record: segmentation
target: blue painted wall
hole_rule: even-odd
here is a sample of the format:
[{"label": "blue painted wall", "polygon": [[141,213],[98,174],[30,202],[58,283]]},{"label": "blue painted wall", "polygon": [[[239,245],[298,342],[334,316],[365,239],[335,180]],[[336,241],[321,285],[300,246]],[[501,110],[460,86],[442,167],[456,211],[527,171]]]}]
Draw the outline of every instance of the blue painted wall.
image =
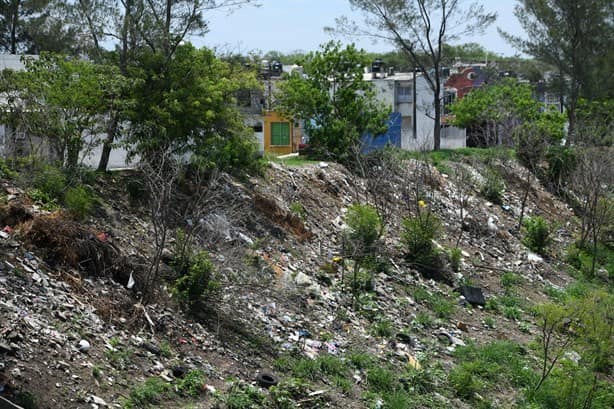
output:
[{"label": "blue painted wall", "polygon": [[381,135],[373,136],[369,134],[364,135],[362,139],[363,144],[362,153],[369,153],[375,150],[388,146],[394,146],[400,148],[401,146],[401,113],[397,112],[392,112],[389,118],[388,127],[388,131]]}]

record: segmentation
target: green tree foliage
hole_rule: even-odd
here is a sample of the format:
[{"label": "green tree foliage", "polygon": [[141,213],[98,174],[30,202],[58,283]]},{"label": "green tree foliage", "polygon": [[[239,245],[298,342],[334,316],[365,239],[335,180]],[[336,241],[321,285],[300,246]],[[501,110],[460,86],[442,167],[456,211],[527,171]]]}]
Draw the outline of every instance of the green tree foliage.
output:
[{"label": "green tree foliage", "polygon": [[0,52],[35,54],[45,51],[56,52],[69,52],[74,50],[77,44],[77,33],[74,26],[68,25],[63,17],[64,2],[56,0],[5,0],[0,3]]},{"label": "green tree foliage", "polygon": [[364,25],[360,25],[344,17],[336,20],[338,26],[333,31],[352,36],[367,36],[391,42],[404,53],[414,66],[420,68],[432,92],[434,120],[433,131],[434,149],[439,150],[440,144],[442,104],[441,104],[443,81],[442,69],[445,63],[445,46],[461,37],[480,33],[497,18],[495,13],[486,13],[483,6],[478,3],[473,3],[466,6],[460,0],[349,0],[351,6],[362,12],[365,17]]},{"label": "green tree foliage", "polygon": [[185,274],[178,278],[173,285],[172,290],[173,294],[179,299],[179,301],[188,305],[192,305],[204,296],[207,291],[212,291],[215,286],[211,280],[214,268],[206,252],[202,251],[196,254],[191,258],[189,266]]},{"label": "green tree foliage", "polygon": [[117,94],[126,84],[116,69],[111,66],[94,64],[84,60],[72,59],[61,55],[45,54],[38,59],[27,59],[25,72],[3,74],[3,85],[9,86],[14,96],[8,100],[8,114],[10,122],[26,130],[28,134],[40,137],[47,141],[54,150],[57,157],[66,169],[75,169],[80,159],[80,154],[94,146],[97,142],[96,135],[105,129],[105,113],[109,110],[110,95]]},{"label": "green tree foliage", "polygon": [[614,362],[614,298],[611,293],[601,290],[589,288],[577,294],[567,293],[559,304],[544,304],[536,308],[537,324],[540,331],[538,338],[538,352],[541,359],[539,380],[528,394],[529,399],[549,408],[608,408],[614,403],[614,397],[611,392],[611,384],[606,381]]},{"label": "green tree foliage", "polygon": [[484,86],[472,92],[450,106],[454,117],[454,125],[461,127],[469,127],[478,128],[481,135],[481,140],[484,145],[503,144],[512,145],[514,133],[521,124],[532,124],[540,135],[544,135],[551,141],[561,140],[563,136],[564,122],[564,116],[556,111],[549,110],[543,111],[543,105],[534,99],[532,88],[527,84],[518,84],[513,78],[493,85]]},{"label": "green tree foliage", "polygon": [[353,284],[352,286],[355,302],[357,298],[359,289],[358,276],[361,268],[373,263],[377,254],[378,246],[378,242],[382,232],[382,222],[376,209],[369,205],[356,204],[349,207],[345,217],[345,221],[347,228],[344,232],[344,255],[354,260],[353,279]]},{"label": "green tree foliage", "polygon": [[[256,4],[255,0],[87,0],[80,0],[71,4],[67,11],[71,22],[82,33],[81,50],[95,60],[116,64],[123,76],[129,76],[128,65],[134,65],[143,50],[155,54],[162,54],[168,61],[187,36],[206,33],[206,16],[209,11],[222,9],[229,10],[249,4]],[[114,110],[109,113],[111,121],[108,127],[98,168],[101,172],[106,169],[112,148],[116,140],[125,136],[120,125],[126,119],[120,110]],[[115,48],[115,53],[110,53],[104,48],[110,45]]]},{"label": "green tree foliage", "polygon": [[290,117],[304,120],[310,144],[318,156],[322,157],[330,155],[334,158],[341,161],[347,160],[353,148],[360,144],[361,137],[367,133],[378,134],[385,132],[389,111],[377,104],[371,84],[363,79],[363,68],[368,62],[366,54],[352,45],[343,48],[339,43],[331,42],[322,46],[321,50],[308,54],[302,62],[305,76],[297,72],[292,74],[281,84],[278,98],[279,108]]},{"label": "green tree foliage", "polygon": [[546,220],[541,217],[538,216],[527,219],[525,223],[526,233],[523,239],[523,243],[532,250],[538,253],[543,254],[546,248],[552,240],[551,235],[551,228]]},{"label": "green tree foliage", "polygon": [[241,116],[236,107],[234,96],[237,90],[258,86],[254,75],[251,71],[240,70],[219,59],[208,49],[198,49],[189,44],[178,47],[174,56],[170,61],[161,53],[144,52],[130,74],[138,78],[138,84],[134,90],[135,106],[130,116],[132,127],[131,141],[135,152],[147,158],[153,158],[162,151],[181,155],[189,152],[199,158],[208,168],[217,167],[221,169],[240,168],[252,162],[255,143],[253,136],[245,126]]},{"label": "green tree foliage", "polygon": [[557,73],[554,79],[557,90],[567,96],[565,104],[569,120],[569,129],[570,139],[574,139],[575,133],[577,108],[580,98],[595,99],[611,98],[614,91],[614,83],[610,74],[611,67],[614,56],[611,45],[614,40],[614,9],[610,0],[586,0],[581,2],[573,0],[520,0],[515,12],[528,37],[524,38],[503,33],[506,38],[518,49],[554,67]]}]

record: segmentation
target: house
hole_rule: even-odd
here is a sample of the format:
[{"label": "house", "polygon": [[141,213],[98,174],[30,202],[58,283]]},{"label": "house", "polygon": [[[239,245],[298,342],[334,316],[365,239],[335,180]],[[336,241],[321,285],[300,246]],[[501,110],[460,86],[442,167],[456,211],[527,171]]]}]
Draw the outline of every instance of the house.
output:
[{"label": "house", "polygon": [[[370,135],[365,137],[365,152],[387,145],[395,146],[402,149],[414,151],[423,150],[432,150],[434,145],[433,130],[434,126],[433,109],[433,93],[427,81],[422,73],[396,73],[393,69],[385,70],[381,61],[376,60],[373,64],[370,71],[364,74],[364,80],[371,82],[374,87],[376,98],[386,106],[390,107],[392,111],[389,122],[389,128],[386,134],[374,137]],[[442,119],[441,130],[441,149],[453,149],[464,147],[466,143],[466,137],[465,130],[448,125]],[[442,97],[442,103],[446,93]]]},{"label": "house", "polygon": [[274,96],[284,73],[290,73],[301,68],[295,65],[283,65],[275,61],[270,62],[265,60],[260,63],[259,75],[264,88],[260,90],[243,90],[237,97],[239,107],[245,118],[246,124],[252,128],[257,139],[260,153],[287,154],[297,152],[304,133],[300,122],[287,118],[274,109],[275,103]]}]

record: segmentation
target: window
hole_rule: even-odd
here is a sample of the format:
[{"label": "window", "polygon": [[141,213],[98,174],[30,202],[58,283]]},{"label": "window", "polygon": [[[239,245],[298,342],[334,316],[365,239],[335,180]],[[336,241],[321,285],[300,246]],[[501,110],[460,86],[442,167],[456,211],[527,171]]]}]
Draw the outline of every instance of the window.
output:
[{"label": "window", "polygon": [[397,89],[397,99],[398,103],[408,103],[412,102],[413,98],[412,91],[412,87],[410,86],[399,86]]},{"label": "window", "polygon": [[285,146],[290,145],[290,124],[286,122],[272,122],[271,125],[271,146]]},{"label": "window", "polygon": [[410,116],[402,116],[402,123],[401,128],[404,130],[409,129],[413,129],[412,126],[412,117]]}]

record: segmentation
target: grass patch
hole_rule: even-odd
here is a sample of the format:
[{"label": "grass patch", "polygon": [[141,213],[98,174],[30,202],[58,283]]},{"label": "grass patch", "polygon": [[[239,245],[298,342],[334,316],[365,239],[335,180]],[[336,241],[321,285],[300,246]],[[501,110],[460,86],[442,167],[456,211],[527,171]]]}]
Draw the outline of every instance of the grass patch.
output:
[{"label": "grass patch", "polygon": [[164,381],[160,378],[156,377],[152,377],[145,380],[145,382],[131,389],[129,397],[122,402],[122,407],[128,409],[148,407],[159,403],[162,399],[171,397],[173,394],[173,388],[171,384]]},{"label": "grass patch", "polygon": [[416,287],[410,292],[416,302],[426,305],[434,313],[437,318],[444,319],[450,319],[456,308],[456,303],[449,297],[436,293],[430,293],[426,290],[420,287]]},{"label": "grass patch", "polygon": [[507,341],[497,341],[481,346],[471,345],[457,349],[455,355],[459,364],[450,372],[448,380],[456,395],[463,399],[471,401],[475,400],[477,395],[486,396],[491,392],[497,390],[499,391],[507,387],[526,387],[534,384],[537,376],[530,367],[524,351],[520,345]]}]

